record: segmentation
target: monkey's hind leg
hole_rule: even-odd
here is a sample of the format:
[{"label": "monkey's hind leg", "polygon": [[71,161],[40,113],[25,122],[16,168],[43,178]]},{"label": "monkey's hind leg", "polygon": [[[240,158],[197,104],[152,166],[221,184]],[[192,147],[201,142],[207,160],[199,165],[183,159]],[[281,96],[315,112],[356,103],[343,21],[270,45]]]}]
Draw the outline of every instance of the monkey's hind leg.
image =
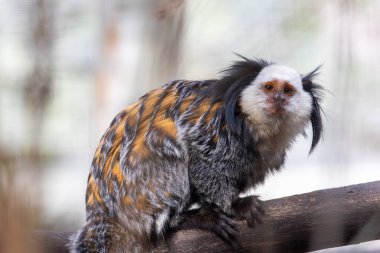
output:
[{"label": "monkey's hind leg", "polygon": [[101,218],[97,217],[96,219],[91,219],[86,222],[85,226],[78,231],[75,235],[70,238],[69,248],[71,253],[132,253],[143,252],[143,248],[139,244],[135,243],[133,239],[127,236],[125,231],[121,225],[106,218]]}]

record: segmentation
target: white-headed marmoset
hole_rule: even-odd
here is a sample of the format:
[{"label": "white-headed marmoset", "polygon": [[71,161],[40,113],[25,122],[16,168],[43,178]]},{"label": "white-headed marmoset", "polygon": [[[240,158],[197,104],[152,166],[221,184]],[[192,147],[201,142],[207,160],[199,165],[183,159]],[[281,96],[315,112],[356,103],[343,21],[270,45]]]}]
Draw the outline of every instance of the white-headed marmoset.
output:
[{"label": "white-headed marmoset", "polygon": [[[146,94],[136,102],[128,106],[117,115],[102,138],[93,158],[86,195],[86,224],[71,238],[70,249],[72,253],[126,253],[143,252],[149,249],[155,238],[162,238],[171,230],[195,228],[210,230],[232,246],[236,246],[236,220],[245,220],[250,228],[259,220],[263,210],[260,200],[254,195],[239,199],[239,194],[263,182],[267,175],[280,169],[284,164],[286,152],[299,134],[303,134],[307,125],[311,122],[313,136],[310,152],[316,147],[322,134],[322,124],[320,103],[322,87],[313,81],[318,68],[303,76],[291,68],[259,59],[254,60],[243,58],[225,70],[221,79],[198,81],[176,80]],[[199,204],[199,209],[188,209],[195,203]]]}]

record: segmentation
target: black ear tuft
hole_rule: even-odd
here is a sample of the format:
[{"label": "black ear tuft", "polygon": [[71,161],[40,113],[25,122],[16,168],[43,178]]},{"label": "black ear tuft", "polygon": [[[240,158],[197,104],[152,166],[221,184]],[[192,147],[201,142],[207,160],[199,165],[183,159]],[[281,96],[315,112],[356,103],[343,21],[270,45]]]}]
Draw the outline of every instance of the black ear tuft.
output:
[{"label": "black ear tuft", "polygon": [[320,105],[320,102],[323,96],[323,92],[324,90],[322,86],[314,82],[313,80],[319,73],[320,65],[312,71],[302,77],[303,89],[311,95],[312,101],[312,110],[311,114],[310,119],[312,125],[312,129],[313,135],[312,144],[310,149],[309,154],[311,154],[319,142],[321,137],[323,133],[323,127],[322,116],[323,110]]},{"label": "black ear tuft", "polygon": [[257,76],[264,67],[272,64],[272,63],[259,59],[252,60],[238,54],[235,55],[239,56],[242,60],[234,62],[231,66],[223,70],[222,71],[223,77],[215,82],[206,89],[204,93],[205,96],[213,98],[213,101],[223,101],[224,115],[228,128],[234,133],[240,136],[242,136],[244,129],[244,117],[239,116],[239,107],[240,95],[244,88],[246,88]]},{"label": "black ear tuft", "polygon": [[225,120],[227,126],[231,133],[241,138],[248,145],[252,144],[251,135],[246,125],[246,116],[241,113],[239,104],[241,92],[255,79],[262,69],[269,65],[274,64],[261,59],[256,59],[252,60],[235,53],[241,60],[235,62],[229,67],[221,71],[223,75],[221,79],[213,81],[203,92],[202,90],[203,97],[211,98],[212,102],[222,102],[223,104],[221,112],[222,113],[221,117]]}]

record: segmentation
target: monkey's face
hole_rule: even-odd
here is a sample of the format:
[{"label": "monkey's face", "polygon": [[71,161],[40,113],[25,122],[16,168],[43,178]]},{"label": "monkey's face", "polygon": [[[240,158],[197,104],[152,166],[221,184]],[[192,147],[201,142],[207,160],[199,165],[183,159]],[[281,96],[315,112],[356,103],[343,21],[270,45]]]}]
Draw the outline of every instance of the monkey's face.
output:
[{"label": "monkey's face", "polygon": [[301,77],[295,70],[284,66],[276,65],[270,65],[262,70],[255,79],[241,94],[241,105],[243,112],[245,112],[252,121],[258,123],[268,123],[282,121],[288,121],[292,123],[305,123],[309,120],[312,107],[312,98],[303,88]]},{"label": "monkey's face", "polygon": [[263,108],[267,114],[272,115],[284,115],[287,111],[287,105],[291,102],[291,97],[295,94],[296,90],[294,86],[285,80],[274,79],[269,81],[262,83],[260,88],[263,92],[266,97],[266,107]]}]

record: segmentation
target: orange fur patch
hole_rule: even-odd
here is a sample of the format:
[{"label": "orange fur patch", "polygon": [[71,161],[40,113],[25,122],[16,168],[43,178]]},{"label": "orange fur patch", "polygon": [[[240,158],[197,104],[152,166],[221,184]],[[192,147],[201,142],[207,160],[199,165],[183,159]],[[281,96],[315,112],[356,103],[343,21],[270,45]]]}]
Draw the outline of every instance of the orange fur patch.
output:
[{"label": "orange fur patch", "polygon": [[130,126],[134,126],[135,125],[137,120],[137,116],[141,102],[139,101],[138,101],[133,104],[129,106],[124,110],[126,113],[126,117],[123,119],[124,125],[127,124]]},{"label": "orange fur patch", "polygon": [[108,183],[108,192],[111,193],[113,192],[113,187],[114,189],[113,184],[112,182],[114,181],[110,179]]},{"label": "orange fur patch", "polygon": [[216,143],[219,141],[220,137],[218,135],[214,135],[212,138],[213,142]]},{"label": "orange fur patch", "polygon": [[92,192],[89,196],[88,200],[87,201],[87,205],[93,206],[94,204],[94,195]]},{"label": "orange fur patch", "polygon": [[200,114],[198,115],[202,115],[204,114],[209,110],[210,106],[210,101],[208,99],[204,99],[206,100],[203,100],[199,106],[198,105],[197,112]]},{"label": "orange fur patch", "polygon": [[195,96],[190,96],[186,98],[181,104],[179,109],[180,113],[181,114],[182,114],[188,109],[192,102],[194,102]]},{"label": "orange fur patch", "polygon": [[161,88],[152,91],[148,93],[146,98],[144,102],[144,109],[140,118],[140,125],[138,126],[138,130],[132,145],[130,156],[135,157],[132,159],[130,159],[131,162],[136,160],[137,155],[141,159],[148,154],[149,150],[145,142],[145,138],[148,128],[149,124],[149,120],[152,116],[155,109],[160,96],[164,90]]},{"label": "orange fur patch", "polygon": [[168,191],[167,190],[164,194],[166,197],[171,198],[172,197],[172,193]]},{"label": "orange fur patch", "polygon": [[95,153],[94,157],[95,159],[95,163],[98,164],[99,164],[100,160],[100,153],[101,147],[103,143],[102,141],[101,141],[98,146]]},{"label": "orange fur patch", "polygon": [[[117,135],[115,134],[111,150],[110,150],[106,159],[106,161],[103,168],[104,172],[103,175],[105,180],[107,178],[110,172],[111,168],[115,166],[114,164],[117,163],[118,158],[119,160],[120,153],[121,143],[123,136],[123,134]],[[120,127],[124,129],[124,124],[121,123],[122,127]]]},{"label": "orange fur patch", "polygon": [[148,210],[151,206],[146,195],[140,195],[137,197],[136,208],[139,210],[145,212],[149,211]]},{"label": "orange fur patch", "polygon": [[125,126],[125,122],[124,120],[120,122],[117,126],[115,130],[115,133],[114,142],[119,143],[120,143],[122,138],[124,135]]},{"label": "orange fur patch", "polygon": [[[95,197],[96,201],[101,205],[104,207],[104,204],[102,199],[99,193],[98,185],[97,185],[93,176],[92,174],[89,179],[88,186],[92,192],[93,197]],[[93,202],[93,198],[91,201]]]},{"label": "orange fur patch", "polygon": [[163,100],[161,104],[161,108],[159,109],[162,111],[167,109],[173,107],[178,98],[178,97],[175,90],[171,89]]},{"label": "orange fur patch", "polygon": [[126,205],[131,205],[133,202],[132,198],[129,196],[125,196],[123,199],[123,203]]},{"label": "orange fur patch", "polygon": [[210,107],[210,101],[208,100],[203,100],[194,111],[188,119],[189,122],[194,124],[197,123],[200,118],[207,112]]},{"label": "orange fur patch", "polygon": [[140,121],[141,123],[147,121],[152,115],[159,99],[159,98],[163,91],[163,89],[159,88],[161,89],[154,90],[147,94],[147,97],[144,102],[144,109],[141,116]]},{"label": "orange fur patch", "polygon": [[124,111],[126,112],[126,116],[128,117],[132,115],[137,115],[138,113],[141,102],[142,101],[137,101],[130,105],[125,108]]},{"label": "orange fur patch", "polygon": [[149,149],[145,142],[145,135],[147,127],[146,126],[140,131],[139,129],[139,133],[136,137],[133,143],[133,145],[130,153],[130,157],[134,157],[135,158],[133,160],[137,161],[138,160],[137,157],[139,157],[139,159],[143,159],[148,154],[149,150]]},{"label": "orange fur patch", "polygon": [[111,170],[111,166],[112,168],[114,161],[114,157],[115,155],[111,150],[110,153],[108,157],[107,156],[106,161],[103,167],[103,177],[105,180],[108,176]]},{"label": "orange fur patch", "polygon": [[174,139],[176,139],[177,135],[177,131],[176,128],[175,123],[172,119],[168,118],[163,118],[165,119],[159,119],[159,120],[154,122],[153,127],[155,127],[159,129],[164,133]]},{"label": "orange fur patch", "polygon": [[150,192],[155,193],[156,191],[156,190],[152,182],[150,181],[148,181],[147,185],[147,189],[148,188]]},{"label": "orange fur patch", "polygon": [[205,119],[205,123],[208,124],[215,116],[216,111],[220,108],[221,104],[222,103],[218,102],[212,105],[212,107],[208,113]]},{"label": "orange fur patch", "polygon": [[113,166],[112,170],[112,174],[117,180],[120,185],[122,183],[124,178],[122,170],[120,167],[120,165],[118,161],[116,161]]}]

